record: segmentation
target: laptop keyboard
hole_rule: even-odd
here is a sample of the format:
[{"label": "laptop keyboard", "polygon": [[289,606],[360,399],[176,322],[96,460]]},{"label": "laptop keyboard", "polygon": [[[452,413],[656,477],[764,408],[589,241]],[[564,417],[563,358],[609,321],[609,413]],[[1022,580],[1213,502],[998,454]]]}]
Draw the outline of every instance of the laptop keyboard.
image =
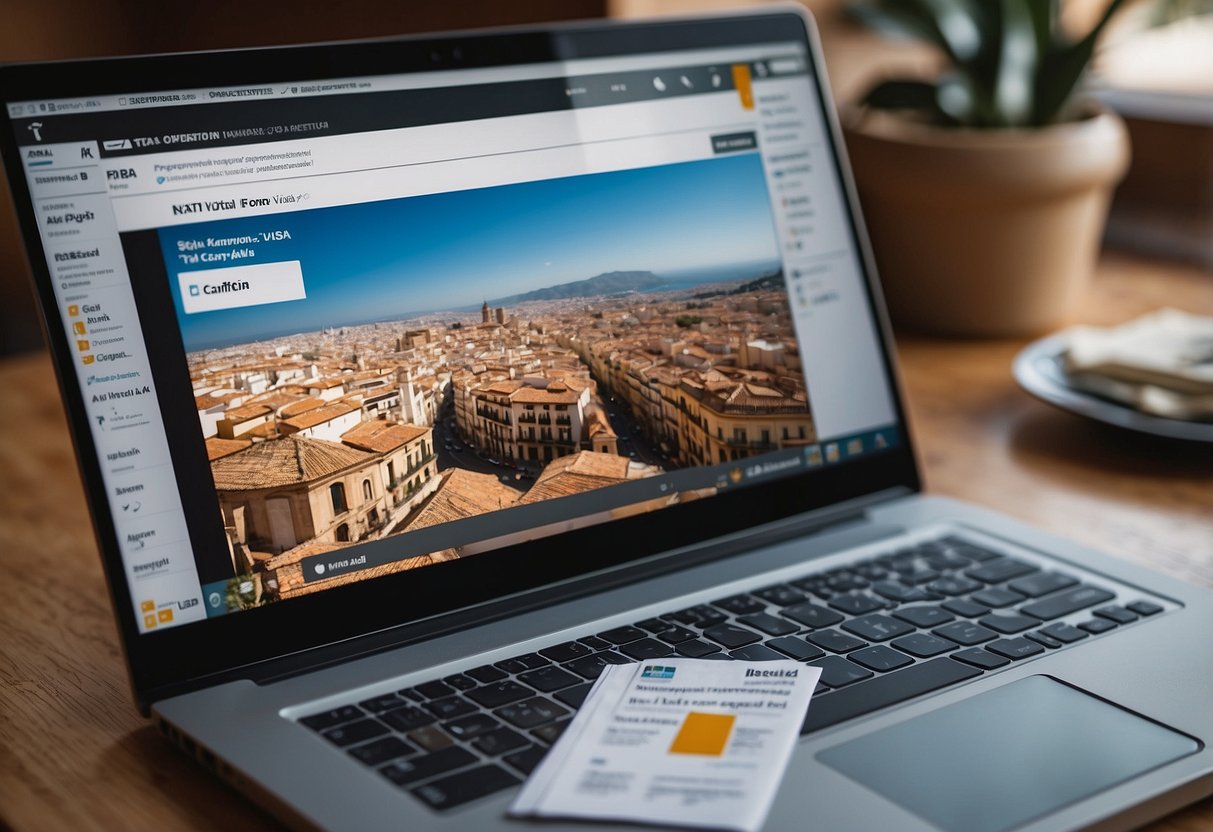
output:
[{"label": "laptop keyboard", "polygon": [[[801,734],[809,733],[1108,632],[1163,611],[1163,606],[1143,598],[1129,599],[1061,571],[1051,571],[949,535],[852,564],[661,615],[301,718],[299,722],[436,810],[446,810],[521,783],[553,745],[605,666],[673,657],[757,661],[791,658],[823,669]],[[1058,620],[1082,612],[1073,624]]]}]

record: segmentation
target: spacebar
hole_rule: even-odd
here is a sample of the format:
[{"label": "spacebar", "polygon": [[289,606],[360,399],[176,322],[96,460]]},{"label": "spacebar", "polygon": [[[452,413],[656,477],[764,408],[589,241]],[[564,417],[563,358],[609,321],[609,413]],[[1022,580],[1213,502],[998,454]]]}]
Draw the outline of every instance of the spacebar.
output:
[{"label": "spacebar", "polygon": [[941,657],[912,667],[857,684],[811,701],[807,716],[801,728],[801,735],[827,727],[956,683],[982,675],[982,671],[945,657]]}]

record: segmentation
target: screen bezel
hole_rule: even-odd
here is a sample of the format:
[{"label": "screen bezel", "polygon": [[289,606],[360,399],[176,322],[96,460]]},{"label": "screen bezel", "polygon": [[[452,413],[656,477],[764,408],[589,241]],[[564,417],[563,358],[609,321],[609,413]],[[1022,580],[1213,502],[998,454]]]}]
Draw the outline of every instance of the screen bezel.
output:
[{"label": "screen bezel", "polygon": [[[12,129],[1,130],[0,141],[32,269],[45,332],[54,360],[137,700],[143,707],[161,696],[202,686],[218,676],[256,675],[255,668],[266,661],[374,634],[393,633],[386,641],[400,643],[435,629],[434,621],[506,598],[519,599],[580,577],[605,584],[626,580],[628,568],[673,549],[889,490],[920,491],[920,480],[892,354],[893,345],[810,20],[801,9],[786,7],[768,12],[661,21],[580,23],[529,29],[264,49],[5,66],[0,69],[0,96],[3,102],[214,86],[511,65],[796,40],[808,45],[813,85],[827,124],[837,172],[851,210],[851,235],[861,258],[900,436],[895,446],[880,454],[613,523],[609,534],[592,527],[457,561],[344,586],[247,611],[144,634],[139,631],[69,343],[55,313],[57,305]],[[613,543],[637,531],[639,543],[622,554]],[[402,610],[399,599],[407,593],[411,602]]]}]

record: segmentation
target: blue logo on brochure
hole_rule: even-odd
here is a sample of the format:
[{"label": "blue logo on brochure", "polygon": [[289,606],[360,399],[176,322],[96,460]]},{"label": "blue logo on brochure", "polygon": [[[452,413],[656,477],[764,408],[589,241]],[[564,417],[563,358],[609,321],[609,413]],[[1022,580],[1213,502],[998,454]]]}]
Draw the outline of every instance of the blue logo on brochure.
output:
[{"label": "blue logo on brochure", "polygon": [[672,667],[651,665],[644,668],[642,672],[642,678],[673,679],[676,669]]}]

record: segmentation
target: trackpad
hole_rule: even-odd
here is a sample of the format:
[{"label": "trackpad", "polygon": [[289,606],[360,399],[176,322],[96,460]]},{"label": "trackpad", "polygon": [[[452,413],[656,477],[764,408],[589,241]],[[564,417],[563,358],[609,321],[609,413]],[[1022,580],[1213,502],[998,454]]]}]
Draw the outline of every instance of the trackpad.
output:
[{"label": "trackpad", "polygon": [[1035,675],[820,752],[816,758],[927,821],[946,830],[970,832],[1003,832],[1145,772],[1200,750],[1197,741],[1050,678]]}]

